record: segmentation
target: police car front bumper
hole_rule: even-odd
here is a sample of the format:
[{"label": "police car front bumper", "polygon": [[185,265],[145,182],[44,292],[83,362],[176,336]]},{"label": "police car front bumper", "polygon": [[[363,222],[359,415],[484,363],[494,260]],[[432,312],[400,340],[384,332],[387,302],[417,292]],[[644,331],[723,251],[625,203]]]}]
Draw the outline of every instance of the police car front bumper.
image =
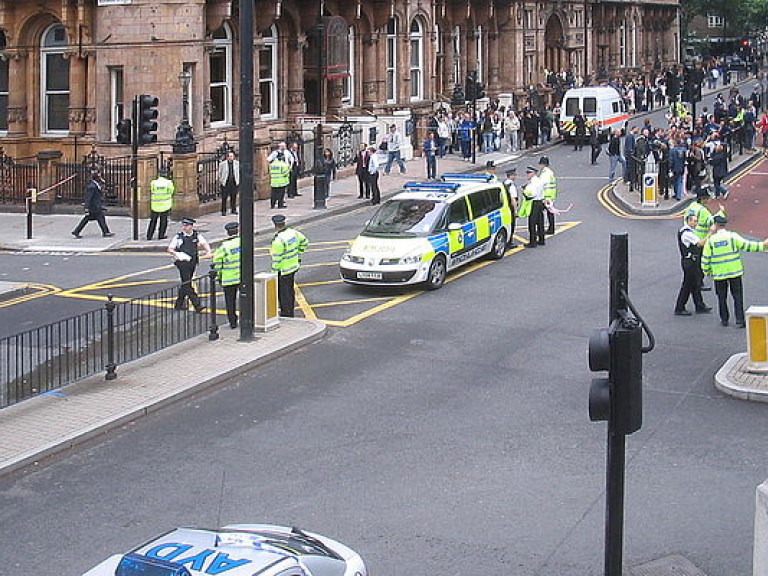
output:
[{"label": "police car front bumper", "polygon": [[398,285],[417,284],[426,280],[430,262],[421,262],[414,264],[397,264],[373,266],[366,264],[359,264],[342,260],[340,267],[340,273],[342,280],[350,284],[367,285]]}]

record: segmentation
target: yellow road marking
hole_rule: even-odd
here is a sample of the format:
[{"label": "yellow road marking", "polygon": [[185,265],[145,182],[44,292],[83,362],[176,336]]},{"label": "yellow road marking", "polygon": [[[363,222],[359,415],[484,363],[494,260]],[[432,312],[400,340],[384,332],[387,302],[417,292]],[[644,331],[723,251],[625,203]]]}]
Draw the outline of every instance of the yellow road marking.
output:
[{"label": "yellow road marking", "polygon": [[53,295],[58,293],[62,290],[56,286],[44,284],[31,283],[26,284],[27,288],[35,290],[35,292],[29,294],[25,294],[0,302],[0,308],[16,305],[39,298],[49,295]]}]

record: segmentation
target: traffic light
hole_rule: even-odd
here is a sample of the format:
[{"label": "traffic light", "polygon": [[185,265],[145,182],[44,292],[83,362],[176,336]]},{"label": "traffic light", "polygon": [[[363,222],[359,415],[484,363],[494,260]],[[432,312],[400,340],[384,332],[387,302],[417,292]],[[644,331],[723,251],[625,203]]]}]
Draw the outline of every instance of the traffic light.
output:
[{"label": "traffic light", "polygon": [[156,133],[158,126],[156,120],[158,116],[157,107],[159,103],[158,98],[148,95],[140,95],[138,99],[138,144],[139,146],[156,142],[158,137]]},{"label": "traffic light", "polygon": [[627,435],[638,431],[642,426],[642,327],[636,319],[624,317],[614,320],[609,328],[595,332],[589,340],[589,366],[592,371],[608,371],[608,378],[597,378],[592,381],[589,397],[589,416],[592,421],[608,421],[611,432]]},{"label": "traffic light", "polygon": [[121,144],[125,144],[130,145],[132,142],[132,123],[130,119],[121,119],[116,126],[116,141]]}]

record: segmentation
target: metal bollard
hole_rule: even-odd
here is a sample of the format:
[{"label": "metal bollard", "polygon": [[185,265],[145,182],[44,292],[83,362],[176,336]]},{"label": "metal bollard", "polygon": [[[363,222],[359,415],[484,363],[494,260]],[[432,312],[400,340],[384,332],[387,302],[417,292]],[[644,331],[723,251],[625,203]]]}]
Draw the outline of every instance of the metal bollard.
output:
[{"label": "metal bollard", "polygon": [[326,196],[327,176],[324,174],[315,174],[314,179],[313,202],[314,202],[313,209],[326,209]]},{"label": "metal bollard", "polygon": [[209,341],[214,341],[219,339],[218,327],[216,319],[217,314],[216,303],[216,282],[217,272],[213,263],[211,265],[208,273],[209,283],[209,326]]},{"label": "metal bollard", "polygon": [[114,338],[115,334],[114,313],[116,306],[112,294],[108,294],[108,300],[105,306],[107,314],[107,361],[105,379],[109,381],[117,378],[116,370]]}]

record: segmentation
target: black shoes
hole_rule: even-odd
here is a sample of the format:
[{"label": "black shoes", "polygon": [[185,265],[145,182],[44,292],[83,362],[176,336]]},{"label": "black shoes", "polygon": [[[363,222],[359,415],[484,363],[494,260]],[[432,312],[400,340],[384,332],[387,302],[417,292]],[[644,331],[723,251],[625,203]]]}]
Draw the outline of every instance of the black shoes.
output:
[{"label": "black shoes", "polygon": [[524,246],[527,248],[533,248],[537,247],[537,244],[533,242],[529,242]]},{"label": "black shoes", "polygon": [[74,231],[71,232],[71,233],[75,238],[79,239],[83,238],[82,237],[78,232]]},{"label": "black shoes", "polygon": [[684,309],[682,310],[675,310],[674,313],[675,315],[680,316],[690,316],[693,314],[689,311]]},{"label": "black shoes", "polygon": [[727,320],[722,320],[721,318],[721,325],[725,327],[727,327],[729,325],[729,321]]},{"label": "black shoes", "polygon": [[103,233],[102,237],[111,237],[115,236],[115,234],[111,232],[110,232]]},{"label": "black shoes", "polygon": [[712,309],[712,308],[708,306],[704,306],[704,307],[696,309],[696,313],[699,314],[707,313],[711,313]]},{"label": "black shoes", "polygon": [[744,321],[736,321],[734,325],[738,328],[745,328],[746,325]]}]

